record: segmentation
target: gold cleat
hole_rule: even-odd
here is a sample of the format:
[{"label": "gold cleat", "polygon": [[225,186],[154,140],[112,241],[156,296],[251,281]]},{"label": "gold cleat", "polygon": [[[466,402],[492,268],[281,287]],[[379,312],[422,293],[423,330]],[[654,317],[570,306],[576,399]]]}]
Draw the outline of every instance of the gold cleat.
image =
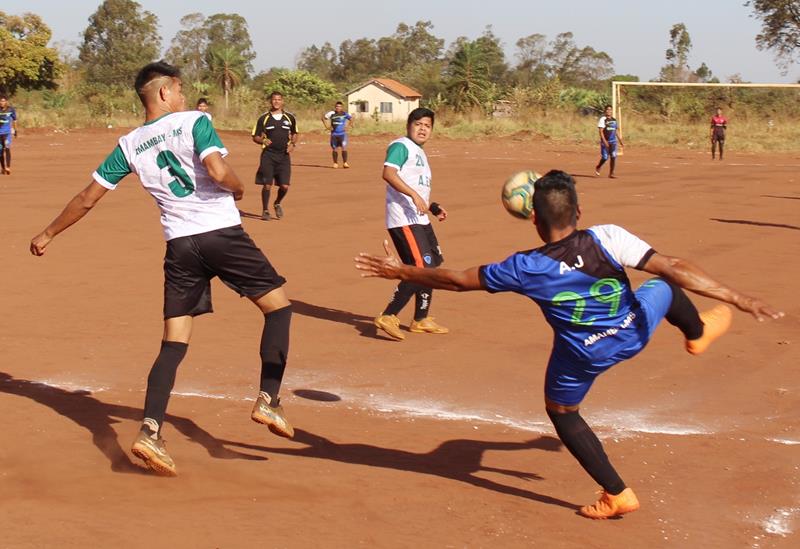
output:
[{"label": "gold cleat", "polygon": [[287,438],[292,438],[294,435],[294,429],[285,417],[285,413],[278,399],[277,406],[273,407],[265,396],[259,395],[256,401],[251,415],[251,419],[258,423],[266,425],[273,434]]},{"label": "gold cleat", "polygon": [[131,451],[135,456],[143,460],[149,469],[153,470],[156,473],[165,476],[176,476],[177,472],[176,467],[174,462],[167,452],[164,441],[160,436],[156,439],[151,438],[143,429],[137,436],[132,446]]},{"label": "gold cleat", "polygon": [[395,315],[381,315],[376,317],[373,322],[375,326],[382,330],[387,334],[394,339],[401,341],[405,339],[405,335],[400,328],[400,319]]},{"label": "gold cleat", "polygon": [[427,317],[419,321],[413,320],[409,327],[409,331],[416,333],[449,334],[449,329],[436,323],[433,317]]}]

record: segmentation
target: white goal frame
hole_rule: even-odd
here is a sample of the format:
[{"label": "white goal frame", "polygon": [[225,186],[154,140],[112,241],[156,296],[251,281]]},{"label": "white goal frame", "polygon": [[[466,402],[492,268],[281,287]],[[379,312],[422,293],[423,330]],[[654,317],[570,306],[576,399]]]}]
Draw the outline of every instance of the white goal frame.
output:
[{"label": "white goal frame", "polygon": [[641,82],[619,81],[612,81],[611,95],[613,116],[617,119],[618,126],[622,128],[622,114],[621,87],[626,86],[657,87],[711,87],[734,88],[791,88],[800,89],[800,84],[766,83],[691,83],[669,82]]}]

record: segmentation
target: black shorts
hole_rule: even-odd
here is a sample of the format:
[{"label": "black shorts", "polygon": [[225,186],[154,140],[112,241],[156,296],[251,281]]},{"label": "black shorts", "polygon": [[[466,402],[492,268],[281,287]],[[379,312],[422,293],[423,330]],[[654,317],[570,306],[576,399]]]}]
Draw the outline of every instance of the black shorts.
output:
[{"label": "black shorts", "polygon": [[211,299],[210,280],[216,276],[224,283],[242,296],[257,298],[283,285],[287,281],[276,272],[265,256],[241,226],[237,225],[204,233],[177,238],[167,241],[164,263],[164,319],[187,315],[195,316],[213,311]]},{"label": "black shorts", "polygon": [[291,173],[291,156],[287,153],[278,153],[265,150],[261,153],[260,165],[255,177],[255,183],[259,185],[272,185],[273,181],[279,185],[290,185]]},{"label": "black shorts", "polygon": [[719,131],[715,129],[712,133],[712,141],[715,142],[724,142],[725,140],[725,131],[723,130]]},{"label": "black shorts", "polygon": [[389,233],[401,260],[404,264],[430,268],[437,267],[444,262],[439,244],[431,224],[424,225],[412,224],[412,225],[393,228],[388,229]]}]

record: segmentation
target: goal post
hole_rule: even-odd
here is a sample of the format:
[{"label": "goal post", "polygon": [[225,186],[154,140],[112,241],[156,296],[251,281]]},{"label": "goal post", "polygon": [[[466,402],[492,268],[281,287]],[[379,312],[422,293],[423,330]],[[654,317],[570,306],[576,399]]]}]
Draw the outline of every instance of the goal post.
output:
[{"label": "goal post", "polygon": [[635,87],[684,87],[723,88],[791,88],[800,89],[800,84],[772,83],[692,83],[670,82],[642,82],[620,81],[612,81],[611,95],[613,116],[616,118],[620,129],[623,124],[622,120],[623,116],[622,107],[622,88],[626,86]]}]

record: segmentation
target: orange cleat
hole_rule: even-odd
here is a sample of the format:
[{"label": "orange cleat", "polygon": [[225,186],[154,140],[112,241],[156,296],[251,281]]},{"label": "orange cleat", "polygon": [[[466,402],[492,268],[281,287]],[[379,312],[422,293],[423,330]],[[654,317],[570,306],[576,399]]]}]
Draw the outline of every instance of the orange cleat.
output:
[{"label": "orange cleat", "polygon": [[732,312],[731,308],[724,304],[720,304],[711,309],[699,314],[704,326],[703,334],[700,338],[692,340],[686,340],[686,349],[690,354],[697,355],[706,351],[712,342],[725,333],[730,327],[732,320]]},{"label": "orange cleat", "polygon": [[618,516],[638,510],[640,506],[637,498],[632,489],[627,488],[617,495],[614,495],[602,490],[600,499],[593,505],[581,507],[579,512],[582,516],[593,519],[598,519],[602,520]]}]

